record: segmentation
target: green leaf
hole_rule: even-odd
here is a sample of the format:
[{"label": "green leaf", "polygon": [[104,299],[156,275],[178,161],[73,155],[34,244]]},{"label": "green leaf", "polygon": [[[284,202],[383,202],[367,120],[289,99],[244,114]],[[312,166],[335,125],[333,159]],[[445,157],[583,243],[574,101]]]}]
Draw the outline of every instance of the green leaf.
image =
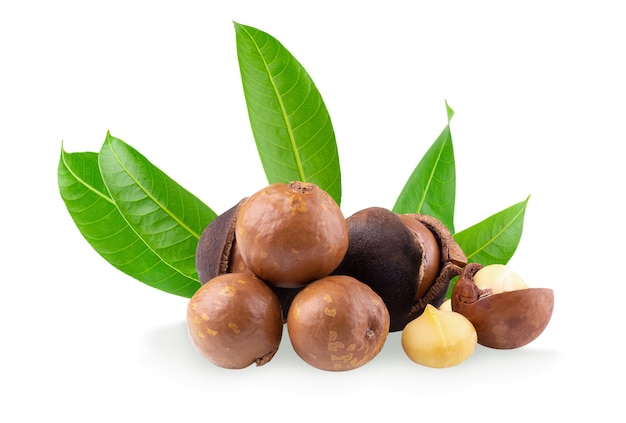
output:
[{"label": "green leaf", "polygon": [[72,218],[80,232],[96,252],[117,269],[134,278],[148,285],[166,292],[190,298],[200,285],[198,280],[182,274],[176,269],[163,261],[131,228],[120,213],[108,192],[101,177],[98,165],[98,154],[93,152],[67,153],[62,148],[58,171],[58,183],[61,196]]},{"label": "green leaf", "polygon": [[269,183],[281,182],[286,183],[296,180],[315,183],[332,196],[339,205],[341,200],[341,176],[338,153],[334,131],[328,111],[318,90],[306,70],[280,42],[270,35],[257,29],[235,23],[237,53],[245,98],[252,130],[265,174]]},{"label": "green leaf", "polygon": [[165,263],[175,269],[182,275],[194,280],[198,279],[195,263],[195,252],[201,232],[217,216],[210,208],[155,166],[134,148],[107,133],[106,139],[99,154],[99,166],[102,178],[110,195],[124,219],[146,246]]},{"label": "green leaf", "polygon": [[456,182],[456,171],[450,125],[454,112],[446,103],[448,123],[418,164],[409,178],[401,192],[392,210],[397,213],[419,213],[432,216],[440,220],[454,234],[454,217]]},{"label": "green leaf", "polygon": [[496,264],[506,264],[514,254],[520,241],[522,233],[525,213],[530,196],[523,201],[515,204],[462,231],[455,234],[454,238],[465,253],[469,262],[477,262],[483,265]]}]

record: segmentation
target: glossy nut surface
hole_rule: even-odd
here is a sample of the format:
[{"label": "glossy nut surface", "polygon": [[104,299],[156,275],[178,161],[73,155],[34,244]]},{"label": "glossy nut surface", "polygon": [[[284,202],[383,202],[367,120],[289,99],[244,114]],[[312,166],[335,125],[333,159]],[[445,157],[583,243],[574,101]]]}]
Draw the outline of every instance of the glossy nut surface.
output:
[{"label": "glossy nut surface", "polygon": [[216,277],[202,285],[189,301],[187,309],[187,324],[190,337],[195,347],[204,357],[217,366],[232,369],[240,369],[255,363],[258,367],[270,361],[278,349],[281,340],[283,327],[280,303],[275,293],[261,280],[248,273],[228,273]]},{"label": "glossy nut surface", "polygon": [[270,185],[253,194],[242,204],[238,214],[235,231],[238,248],[244,262],[250,271],[267,282],[279,287],[294,288],[301,287],[312,281],[328,275],[342,260],[348,247],[348,230],[346,221],[340,209],[331,196],[314,184],[301,182],[293,182],[288,184],[278,183]]},{"label": "glossy nut surface", "polygon": [[[203,230],[196,249],[196,269],[202,285],[213,278],[226,273],[251,273],[243,261],[240,253],[235,234],[235,227],[239,208],[246,198],[244,198],[234,206],[218,216]],[[300,288],[287,288],[270,285],[270,287],[277,295],[281,304],[283,320],[286,323],[286,316],[292,300]]]},{"label": "glossy nut surface", "polygon": [[308,285],[297,294],[292,303],[287,317],[287,328],[292,345],[296,353],[306,362],[312,366],[323,370],[334,371],[343,371],[355,369],[371,361],[381,350],[387,338],[389,327],[389,314],[383,300],[368,286],[349,276],[327,276]]}]

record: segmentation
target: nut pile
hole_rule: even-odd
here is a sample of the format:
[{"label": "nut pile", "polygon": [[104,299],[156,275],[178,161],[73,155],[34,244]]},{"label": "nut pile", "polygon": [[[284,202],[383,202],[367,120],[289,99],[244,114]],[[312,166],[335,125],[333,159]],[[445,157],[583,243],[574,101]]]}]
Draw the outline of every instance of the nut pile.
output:
[{"label": "nut pile", "polygon": [[[445,226],[435,218],[419,214],[401,215],[380,207],[366,208],[346,218],[334,200],[315,184],[302,182],[271,184],[248,197],[212,221],[202,233],[196,250],[196,266],[202,285],[190,300],[187,311],[187,321],[190,337],[195,347],[207,360],[220,367],[236,369],[268,363],[279,348],[284,324],[295,353],[311,366],[328,371],[343,371],[358,368],[372,360],[381,350],[390,332],[402,331],[402,347],[412,361],[430,367],[448,367],[457,365],[471,356],[477,344],[500,349],[518,348],[532,341],[545,329],[551,317],[554,299],[551,289],[529,288],[506,266],[470,263]],[[446,294],[454,277],[458,277],[450,300],[446,301]]]}]

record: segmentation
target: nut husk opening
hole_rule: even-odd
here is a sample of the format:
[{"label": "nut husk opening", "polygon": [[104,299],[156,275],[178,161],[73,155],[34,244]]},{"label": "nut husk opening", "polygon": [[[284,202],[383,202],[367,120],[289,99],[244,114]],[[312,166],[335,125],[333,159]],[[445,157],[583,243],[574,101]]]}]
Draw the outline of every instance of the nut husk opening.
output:
[{"label": "nut husk opening", "polygon": [[421,222],[433,233],[439,244],[441,251],[441,265],[439,273],[434,283],[422,298],[417,299],[404,319],[397,321],[394,330],[402,330],[406,324],[418,317],[423,313],[427,305],[430,304],[438,308],[445,300],[451,282],[453,278],[461,274],[463,268],[467,263],[467,259],[464,252],[454,239],[452,234],[442,222],[431,216],[423,214],[409,214],[414,218]]},{"label": "nut husk opening", "polygon": [[441,259],[442,263],[451,263],[462,269],[467,263],[467,258],[461,247],[457,244],[448,228],[439,220],[431,216],[422,214],[413,214],[414,217],[431,230],[440,243],[441,253]]},{"label": "nut husk opening", "polygon": [[470,263],[462,271],[453,289],[451,300],[452,310],[461,313],[474,325],[478,336],[478,343],[484,346],[496,349],[512,349],[524,346],[536,339],[545,329],[551,318],[554,306],[554,294],[552,289],[542,288],[530,288],[493,294],[491,289],[480,289],[474,283],[474,274],[484,266],[477,263]]}]

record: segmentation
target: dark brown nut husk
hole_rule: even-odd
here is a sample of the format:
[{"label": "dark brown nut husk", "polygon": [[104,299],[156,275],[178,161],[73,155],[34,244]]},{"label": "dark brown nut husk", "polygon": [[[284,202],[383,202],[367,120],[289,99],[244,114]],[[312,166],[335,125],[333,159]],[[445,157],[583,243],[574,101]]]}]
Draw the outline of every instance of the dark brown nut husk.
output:
[{"label": "dark brown nut husk", "polygon": [[389,313],[382,299],[368,286],[349,276],[338,275],[325,277],[307,285],[295,297],[288,314],[287,329],[294,350],[304,361],[316,368],[329,371],[345,371],[355,369],[371,361],[381,350],[387,338],[389,330]]},{"label": "dark brown nut husk", "polygon": [[295,297],[304,287],[291,288],[279,287],[275,286],[271,284],[267,284],[275,293],[278,297],[281,305],[283,322],[286,323],[287,319],[288,312]]},{"label": "dark brown nut husk", "polygon": [[332,273],[348,275],[370,286],[385,301],[391,317],[390,331],[401,331],[408,322],[422,314],[427,304],[437,307],[444,301],[451,279],[460,273],[467,260],[462,250],[454,241],[450,232],[440,221],[430,216],[419,214],[399,215],[387,209],[379,207],[370,207],[357,212],[347,218],[349,238],[348,250],[342,262]]},{"label": "dark brown nut husk", "polygon": [[242,369],[254,363],[258,366],[264,365],[271,360],[278,349],[282,337],[283,325],[280,303],[275,293],[262,281],[249,273],[226,273],[210,280],[201,286],[189,301],[187,311],[187,325],[192,342],[201,355],[217,366],[230,369]]},{"label": "dark brown nut husk", "polygon": [[301,287],[315,280],[328,275],[342,260],[348,247],[348,231],[346,221],[338,205],[330,195],[314,184],[303,182],[274,183],[255,193],[242,203],[236,220],[235,235],[240,254],[247,268],[253,273],[268,283],[278,287],[295,288]]},{"label": "dark brown nut husk", "polygon": [[554,294],[552,289],[544,288],[528,288],[494,294],[491,289],[480,289],[474,282],[474,276],[484,266],[478,263],[470,263],[463,269],[452,291],[451,303],[453,311],[463,314],[475,327],[478,337],[478,343],[484,346],[497,349],[512,349],[521,347],[536,339],[545,329],[551,318],[554,305]]},{"label": "dark brown nut husk", "polygon": [[244,272],[247,270],[241,259],[235,239],[235,225],[238,211],[241,205],[246,200],[244,198],[234,206],[218,216],[203,230],[196,248],[196,268],[201,285],[219,275],[227,273]]}]

